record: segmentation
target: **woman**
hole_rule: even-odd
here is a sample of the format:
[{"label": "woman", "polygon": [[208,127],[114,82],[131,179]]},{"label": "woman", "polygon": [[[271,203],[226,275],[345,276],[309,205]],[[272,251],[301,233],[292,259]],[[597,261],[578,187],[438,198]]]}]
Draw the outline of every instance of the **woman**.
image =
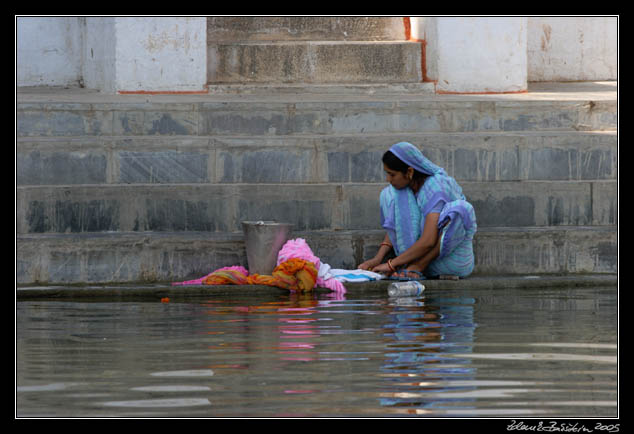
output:
[{"label": "woman", "polygon": [[[394,145],[383,155],[383,163],[389,185],[380,193],[381,225],[388,231],[375,257],[359,265],[360,269],[368,270],[403,279],[415,279],[445,275],[467,277],[474,269],[473,239],[477,226],[473,207],[466,201],[461,188],[444,170],[430,161],[411,143],[402,142]],[[396,256],[383,264],[384,257],[393,249]]]}]

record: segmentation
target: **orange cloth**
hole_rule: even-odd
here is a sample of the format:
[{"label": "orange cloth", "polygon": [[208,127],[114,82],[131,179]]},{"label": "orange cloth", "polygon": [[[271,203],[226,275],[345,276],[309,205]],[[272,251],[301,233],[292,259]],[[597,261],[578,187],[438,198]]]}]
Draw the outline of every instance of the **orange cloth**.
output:
[{"label": "orange cloth", "polygon": [[318,275],[318,271],[313,263],[299,258],[293,258],[281,263],[273,270],[272,275],[261,275],[259,274],[247,275],[237,270],[219,270],[209,275],[203,280],[203,284],[211,285],[228,284],[236,284],[240,285],[257,284],[261,285],[274,286],[294,291],[309,291],[314,288]]},{"label": "orange cloth", "polygon": [[241,271],[233,269],[220,269],[222,270],[217,270],[207,276],[202,280],[202,284],[209,285],[216,285],[231,284],[242,285],[247,284],[248,275],[241,272]]}]

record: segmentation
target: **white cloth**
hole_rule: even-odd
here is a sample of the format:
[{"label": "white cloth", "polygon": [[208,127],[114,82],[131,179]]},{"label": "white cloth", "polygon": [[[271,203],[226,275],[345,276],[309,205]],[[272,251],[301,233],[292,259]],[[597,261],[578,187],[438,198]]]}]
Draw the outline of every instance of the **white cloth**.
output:
[{"label": "white cloth", "polygon": [[370,271],[358,269],[353,270],[337,269],[330,269],[329,272],[335,279],[344,282],[358,282],[371,281],[385,279],[385,277],[383,274],[375,273]]},{"label": "white cloth", "polygon": [[364,270],[358,269],[353,270],[339,269],[334,269],[328,264],[321,263],[318,273],[318,277],[325,280],[334,279],[340,282],[361,282],[385,279],[385,275]]},{"label": "white cloth", "polygon": [[320,267],[318,273],[318,277],[324,279],[324,280],[329,279],[334,277],[330,272],[331,268],[330,265],[321,262]]}]

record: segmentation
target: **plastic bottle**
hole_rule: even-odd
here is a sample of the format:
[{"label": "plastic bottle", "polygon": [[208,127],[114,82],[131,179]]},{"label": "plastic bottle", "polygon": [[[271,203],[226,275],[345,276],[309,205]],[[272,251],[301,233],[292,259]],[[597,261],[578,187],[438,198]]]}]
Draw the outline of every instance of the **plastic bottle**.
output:
[{"label": "plastic bottle", "polygon": [[391,283],[388,287],[388,297],[414,297],[422,294],[425,288],[423,284],[417,281],[405,281],[403,282],[399,282]]}]

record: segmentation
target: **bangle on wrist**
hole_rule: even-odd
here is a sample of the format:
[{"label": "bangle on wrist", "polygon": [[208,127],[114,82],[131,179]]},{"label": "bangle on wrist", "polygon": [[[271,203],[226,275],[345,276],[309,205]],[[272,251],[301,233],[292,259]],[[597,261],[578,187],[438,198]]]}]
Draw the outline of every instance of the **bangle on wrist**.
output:
[{"label": "bangle on wrist", "polygon": [[394,247],[389,243],[385,242],[384,242],[379,245],[381,246],[386,246],[390,248]]},{"label": "bangle on wrist", "polygon": [[391,259],[387,261],[387,264],[391,271],[394,272],[396,271],[391,262],[392,261]]}]

